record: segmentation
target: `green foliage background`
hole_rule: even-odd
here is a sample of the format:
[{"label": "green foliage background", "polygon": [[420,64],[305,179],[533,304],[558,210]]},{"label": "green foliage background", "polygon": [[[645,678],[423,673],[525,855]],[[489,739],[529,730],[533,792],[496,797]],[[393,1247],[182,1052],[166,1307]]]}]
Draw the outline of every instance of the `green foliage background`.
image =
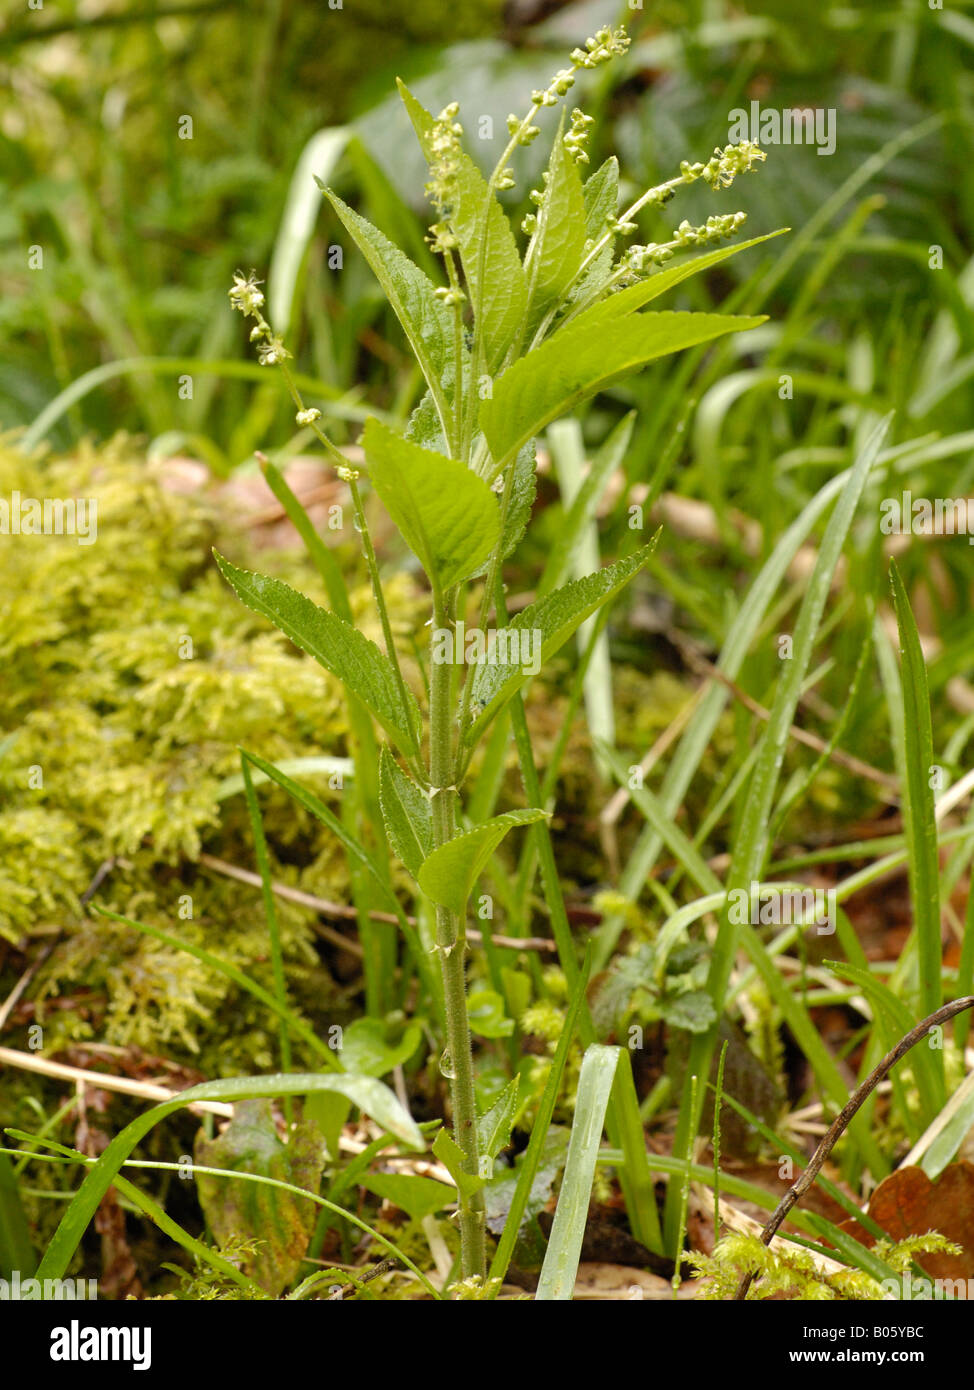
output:
[{"label": "green foliage background", "polygon": [[[785,0],[709,4],[671,0],[638,11],[602,0],[542,5],[347,0],[341,10],[299,0],[74,0],[0,19],[0,427],[22,429],[84,372],[125,358],[160,357],[194,362],[192,399],[179,396],[177,371],[120,373],[65,408],[32,458],[0,444],[0,494],[98,496],[100,543],[0,546],[0,998],[17,982],[27,947],[60,943],[39,973],[36,1007],[46,1046],[91,1039],[179,1057],[213,1076],[276,1065],[275,1036],[263,1009],[183,954],[80,914],[80,896],[107,862],[101,904],[170,929],[184,894],[194,899],[190,938],[270,983],[266,925],[257,892],[199,868],[201,849],[250,867],[253,847],[241,797],[218,800],[220,781],[238,770],[237,743],[272,759],[343,751],[347,724],[337,686],[240,605],[211,567],[211,545],[248,566],[249,542],[208,492],[187,496],[164,485],[160,461],[185,451],[223,472],[250,470],[255,446],[284,462],[307,445],[276,382],[233,377],[252,356],[225,296],[234,269],[265,272],[286,229],[282,214],[300,154],[318,130],[343,127],[352,135],[333,173],[337,190],[424,265],[422,165],[391,85],[398,72],[432,110],[457,97],[475,155],[496,156],[505,120],[586,32],[623,17],[637,40],[627,62],[584,89],[585,108],[601,118],[592,163],[618,152],[626,188],[644,188],[724,142],[731,108],[817,105],[837,111],[836,154],[773,146],[759,177],[739,181],[722,206],[747,210],[749,235],[791,225],[762,308],[772,319],[764,340],[720,346],[709,364],[663,365],[606,394],[581,414],[584,444],[598,445],[625,410],[640,412],[624,481],[653,495],[668,486],[714,510],[717,540],[668,529],[644,587],[612,632],[618,746],[638,760],[685,702],[690,685],[670,633],[679,626],[713,657],[762,558],[830,473],[844,466],[876,417],[895,408],[894,443],[925,441],[904,473],[871,484],[835,608],[820,696],[835,711],[847,697],[881,563],[874,517],[880,496],[905,484],[934,497],[974,493],[974,16],[971,8],[824,3],[804,12]],[[356,438],[367,400],[401,424],[418,401],[419,381],[371,275],[323,205],[302,261],[289,342],[338,443]],[[914,545],[901,561],[913,602],[936,645],[927,664],[939,747],[950,746],[949,774],[963,769],[972,723],[948,696],[954,679],[971,677],[974,643],[969,548]],[[260,789],[276,878],[330,899],[350,896],[344,859],[328,836],[279,792]],[[592,828],[599,804],[586,734],[573,731],[560,778],[558,838],[567,886],[590,893],[610,876]],[[360,1013],[357,985],[323,965],[310,912],[279,903],[291,997],[317,1026]],[[828,767],[785,827],[798,840],[878,809],[875,791]],[[714,806],[752,742],[752,720],[737,707],[725,715],[685,803],[693,827]],[[854,703],[842,742],[884,767],[890,751],[882,693],[868,681]],[[769,704],[778,672],[773,633],[785,629],[796,584],[766,623],[742,681],[753,698]],[[530,712],[541,766],[557,738],[570,661],[537,685]],[[564,512],[549,474],[535,525],[511,568],[530,577],[557,534]],[[753,268],[746,257],[692,285],[674,307],[718,308]],[[0,1120],[26,1125],[35,1099],[51,1109],[53,1089],[18,1080]],[[680,451],[678,482],[656,471],[688,394],[699,398]],[[319,599],[314,571],[292,551],[259,563]],[[599,524],[602,559],[614,557],[627,537],[626,506],[618,498]],[[395,619],[411,631],[416,609],[408,571],[391,587]],[[678,215],[699,222],[716,209],[706,188],[684,193]],[[718,814],[708,844],[716,855],[732,842],[740,809]],[[556,1035],[563,999],[538,1003],[532,1033]],[[774,1039],[763,1060],[780,1068],[780,1035],[766,1010],[754,1029]],[[371,622],[369,594],[359,571],[355,614]],[[653,214],[640,229],[648,241],[673,223]],[[189,635],[198,659],[181,663],[178,644]],[[624,853],[640,829],[630,820],[620,828]],[[778,394],[782,372],[795,377],[794,399]]]}]

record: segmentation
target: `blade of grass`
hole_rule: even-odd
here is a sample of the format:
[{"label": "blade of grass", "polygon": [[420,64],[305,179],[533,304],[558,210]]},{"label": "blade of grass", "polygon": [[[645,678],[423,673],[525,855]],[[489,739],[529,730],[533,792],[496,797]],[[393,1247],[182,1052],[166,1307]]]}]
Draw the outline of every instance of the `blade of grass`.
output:
[{"label": "blade of grass", "polygon": [[[923,1017],[932,1014],[942,1005],[942,959],[937,828],[931,779],[934,765],[933,736],[926,669],[915,619],[895,561],[890,562],[890,576],[903,664],[904,799],[903,804],[904,824],[909,852],[909,872],[919,977],[918,1010]],[[938,1055],[938,1087],[931,1098],[939,1111],[945,1102],[942,1054]]]},{"label": "blade of grass", "polygon": [[[275,994],[279,1005],[279,1025],[281,1069],[286,1072],[291,1070],[291,1051],[288,1021],[289,1009],[279,926],[266,840],[247,757],[241,752],[240,756],[245,795],[254,843],[257,868],[260,876],[265,917],[267,922]],[[288,1105],[287,1118],[290,1123],[290,1110]]]},{"label": "blade of grass", "polygon": [[37,1271],[37,1278],[62,1278],[100,1203],[126,1159],[130,1157],[136,1146],[161,1120],[198,1100],[237,1102],[246,1099],[304,1096],[320,1091],[337,1091],[350,1097],[358,1106],[416,1150],[423,1149],[422,1134],[387,1087],[371,1078],[338,1075],[300,1074],[236,1078],[202,1083],[140,1115],[111,1140],[101,1157],[92,1165],[48,1245]]},{"label": "blade of grass", "polygon": [[521,1223],[544,1147],[544,1142],[550,1125],[570,1047],[574,1038],[584,1004],[590,969],[591,950],[588,949],[572,993],[565,1020],[548,1074],[503,1231],[490,1267],[489,1279],[503,1279],[506,1275],[519,1233]]},{"label": "blade of grass", "polygon": [[305,143],[293,173],[273,250],[268,278],[268,310],[270,322],[287,337],[293,332],[298,302],[298,284],[307,251],[313,235],[322,201],[314,177],[330,182],[334,170],[340,161],[352,134],[349,127],[329,127],[318,131]]},{"label": "blade of grass", "polygon": [[[974,875],[972,878],[968,894],[964,937],[958,969],[956,985],[957,994],[964,996],[974,993]],[[962,1056],[966,1049],[971,1027],[971,1013],[966,1013],[959,1018],[955,1025],[955,1042]]]},{"label": "blade of grass", "polygon": [[[789,566],[819,517],[848,484],[852,470],[847,470],[829,480],[803,510],[779,540],[745,598],[725,640],[718,667],[731,680],[736,679],[777,590]],[[705,694],[680,740],[659,792],[660,805],[669,817],[676,816],[731,695],[721,683],[715,681]],[[646,827],[633,849],[618,887],[625,896],[636,900],[663,847],[663,840],[652,826]],[[596,973],[605,969],[625,922],[621,914],[608,917],[597,932],[593,969]]]},{"label": "blade of grass", "polygon": [[[873,432],[850,473],[828,523],[796,624],[791,658],[786,664],[763,737],[728,875],[727,889],[748,891],[752,881],[759,880],[768,851],[769,816],[799,695],[814,649],[819,623],[831,589],[832,578],[866,482],[891,421],[888,416]],[[712,954],[707,987],[718,1016],[723,1012],[727,987],[742,934],[752,946],[757,936],[752,932],[739,932],[725,908]],[[707,1081],[717,1037],[716,1026],[704,1033],[694,1036],[686,1069]],[[674,1155],[687,1158],[699,1125],[699,1107],[691,1104],[685,1092],[674,1142]],[[672,1181],[668,1184],[665,1229],[670,1250],[678,1257],[675,1245],[680,1201],[677,1185]]]},{"label": "blade of grass", "polygon": [[[554,1218],[535,1296],[536,1301],[569,1301],[572,1296],[587,1219],[597,1155],[600,1144],[610,1097],[619,1065],[628,1064],[628,1056],[621,1048],[592,1043],[586,1048],[580,1072],[568,1153]],[[628,1159],[623,1150],[623,1167]]]},{"label": "blade of grass", "polygon": [[23,1278],[32,1275],[37,1261],[30,1237],[30,1230],[20,1197],[17,1178],[9,1158],[6,1154],[0,1152],[0,1276],[9,1280],[14,1270],[19,1270]]},{"label": "blade of grass", "polygon": [[[598,531],[587,507],[575,514],[574,503],[581,497],[585,484],[596,474],[597,464],[593,462],[588,479],[583,479],[585,451],[581,427],[576,419],[554,422],[547,431],[565,509],[569,514],[559,538],[567,547],[557,561],[558,567],[570,570],[572,578],[579,579],[596,572],[601,564]],[[592,733],[611,745],[615,742],[615,724],[608,640],[603,630],[596,639],[596,647],[591,655],[583,685],[587,721]],[[605,448],[598,462],[598,473],[604,486],[611,470],[622,456],[632,430],[631,414],[610,436],[611,449]],[[597,613],[580,625],[575,639],[580,659],[585,654],[589,641],[600,626]],[[538,591],[539,598],[545,591],[543,575]],[[553,551],[548,563],[550,567],[555,557]],[[598,496],[591,503],[592,513]]]},{"label": "blade of grass", "polygon": [[[678,910],[662,925],[656,941],[658,969],[663,972],[668,953],[692,923],[707,912],[722,910],[727,895],[719,880],[687,837],[663,811],[658,800],[648,788],[631,789],[631,796],[677,860],[686,870],[704,897]],[[774,963],[773,953],[765,947],[753,926],[745,922],[739,926],[741,943],[750,956],[756,970],[806,1057],[822,1089],[840,1108],[846,1097],[846,1088],[839,1070],[801,1000],[796,998]],[[885,1171],[885,1165],[864,1120],[857,1120],[855,1134],[867,1154],[880,1171]],[[624,786],[628,770],[621,756],[608,749],[606,757],[613,772]]]},{"label": "blade of grass", "polygon": [[[443,1296],[429,1283],[426,1277],[401,1249],[359,1217],[311,1191],[270,1176],[193,1164],[188,1165],[158,1161],[128,1159],[121,1167],[170,1172],[198,1174],[260,1184],[304,1198],[331,1214],[345,1219],[377,1241],[415,1274],[428,1293],[438,1300]],[[167,1234],[197,1257],[261,1298],[265,1296],[262,1289],[216,1251],[197,1240],[176,1223],[153,1200],[118,1173],[112,1184],[122,1192]],[[97,1161],[58,1145],[62,1152],[55,1155],[31,1154],[30,1158],[47,1162],[83,1164],[89,1167]],[[0,1150],[0,1155],[21,1151]]]},{"label": "blade of grass", "polygon": [[[837,974],[847,977],[857,983],[880,1017],[887,1044],[887,1050],[891,1050],[898,1038],[910,1032],[916,1021],[912,1011],[880,980],[870,970],[845,962],[828,961],[824,963]],[[917,1139],[924,1128],[934,1120],[946,1101],[937,1106],[934,1101],[938,1084],[943,1084],[942,1051],[928,1047],[917,1047],[910,1058],[916,1080],[921,1119],[914,1117],[904,1098],[900,1099],[901,1118],[912,1139]],[[891,1080],[897,1080],[895,1073]]]},{"label": "blade of grass", "polygon": [[[87,371],[52,400],[36,418],[18,443],[23,452],[29,453],[43,440],[57,422],[79,401],[95,389],[116,377],[141,373],[156,375],[212,374],[229,379],[243,379],[266,383],[268,373],[258,363],[231,360],[215,360],[191,357],[166,358],[160,357],[123,357]],[[386,413],[356,406],[349,401],[349,394],[315,378],[295,373],[293,379],[296,387],[322,402],[322,416],[362,423],[372,415],[386,420]]]}]

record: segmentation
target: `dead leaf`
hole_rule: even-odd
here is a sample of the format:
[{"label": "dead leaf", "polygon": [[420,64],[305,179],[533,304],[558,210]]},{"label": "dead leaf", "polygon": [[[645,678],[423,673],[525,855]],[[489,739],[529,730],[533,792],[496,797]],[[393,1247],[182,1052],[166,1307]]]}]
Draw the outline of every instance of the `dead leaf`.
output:
[{"label": "dead leaf", "polygon": [[[244,1269],[273,1297],[277,1297],[294,1277],[307,1250],[316,1220],[316,1207],[311,1201],[274,1187],[197,1174],[197,1187],[201,1205],[221,1249],[233,1236],[258,1241],[257,1252],[241,1261]],[[202,1166],[262,1174],[317,1193],[324,1160],[325,1144],[318,1126],[305,1122],[292,1126],[287,1144],[279,1138],[269,1100],[250,1100],[237,1103],[233,1120],[218,1138],[208,1142],[200,1131],[195,1144],[196,1161]]]},{"label": "dead leaf", "polygon": [[[959,1246],[964,1252],[958,1256],[942,1253],[925,1254],[917,1258],[917,1263],[933,1278],[974,1280],[974,1164],[965,1161],[950,1164],[935,1182],[920,1168],[912,1166],[900,1168],[880,1183],[873,1194],[868,1207],[869,1214],[894,1241],[935,1230]],[[853,1218],[843,1223],[841,1228],[870,1248],[876,1241]]]}]

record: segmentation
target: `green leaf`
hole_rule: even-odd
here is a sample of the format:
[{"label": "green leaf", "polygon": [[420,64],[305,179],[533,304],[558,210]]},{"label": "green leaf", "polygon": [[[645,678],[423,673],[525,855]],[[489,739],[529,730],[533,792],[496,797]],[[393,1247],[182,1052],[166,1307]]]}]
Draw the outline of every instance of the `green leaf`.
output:
[{"label": "green leaf", "polygon": [[704,990],[695,990],[666,996],[660,1001],[659,1010],[667,1024],[695,1033],[704,1033],[716,1021],[717,1015],[709,996]]},{"label": "green leaf", "polygon": [[20,1196],[16,1174],[8,1156],[0,1152],[0,1276],[9,1280],[13,1270],[18,1269],[25,1278],[32,1275],[36,1265],[36,1256],[31,1243],[30,1229]]},{"label": "green leaf", "polygon": [[585,211],[585,238],[592,241],[599,240],[606,229],[607,219],[615,216],[618,204],[619,166],[616,156],[610,156],[584,183],[583,192]]},{"label": "green leaf", "polygon": [[482,1189],[485,1183],[484,1177],[468,1174],[465,1169],[466,1155],[446,1129],[441,1129],[437,1135],[432,1146],[433,1153],[442,1162],[453,1179],[461,1196],[468,1197]]},{"label": "green leaf", "polygon": [[[315,1205],[281,1189],[259,1184],[235,1184],[208,1174],[196,1174],[200,1205],[219,1245],[224,1248],[232,1237],[243,1237],[258,1242],[254,1253],[242,1256],[242,1269],[275,1299],[291,1284],[307,1251],[316,1220]],[[258,1173],[317,1192],[324,1164],[324,1142],[318,1127],[305,1121],[291,1127],[287,1145],[279,1138],[268,1099],[243,1101],[236,1107],[233,1121],[219,1137],[208,1141],[200,1129],[194,1148],[195,1162],[204,1166]]]},{"label": "green leaf", "polygon": [[[571,1299],[587,1220],[596,1162],[610,1097],[619,1070],[630,1067],[628,1053],[617,1047],[593,1044],[585,1050],[579,1077],[576,1103],[567,1158],[547,1250],[536,1293],[536,1301],[566,1301]],[[640,1145],[646,1158],[640,1125]]]},{"label": "green leaf", "polygon": [[661,1247],[653,1187],[633,1083],[629,1054],[621,1048],[592,1043],[585,1052],[579,1077],[576,1104],[565,1168],[547,1250],[536,1293],[536,1301],[571,1300],[586,1225],[596,1161],[611,1096],[615,1093],[621,1118],[622,1172],[626,1174],[634,1196],[638,1196],[642,1217],[635,1235],[657,1252]]},{"label": "green leaf", "polygon": [[[890,561],[890,577],[903,665],[903,727],[905,747],[903,765],[905,770],[904,825],[909,855],[909,873],[919,973],[919,1004],[921,1016],[935,1012],[943,1002],[938,838],[931,776],[935,762],[927,674],[917,627],[907,595],[895,561]],[[941,1109],[945,1099],[942,1082],[931,1102]]]},{"label": "green leaf", "polygon": [[516,1020],[520,1019],[530,1004],[532,993],[532,980],[528,971],[502,966],[500,971],[507,1007],[508,1014]]},{"label": "green leaf", "polygon": [[254,611],[270,620],[299,647],[310,654],[327,670],[343,682],[351,693],[358,696],[405,753],[418,751],[419,707],[409,691],[403,699],[392,663],[377,646],[352,626],[322,608],[280,580],[238,568],[214,551],[219,568],[240,599]]},{"label": "green leaf", "polygon": [[332,127],[318,130],[304,145],[290,180],[286,201],[274,246],[268,277],[267,301],[269,322],[282,334],[288,335],[295,317],[295,304],[300,277],[314,232],[320,206],[313,184],[321,186],[318,175],[330,176],[344,154],[353,133],[351,127]]},{"label": "green leaf", "polygon": [[119,1171],[141,1140],[164,1118],[199,1101],[224,1101],[236,1104],[248,1099],[311,1095],[317,1091],[328,1091],[346,1095],[362,1110],[412,1148],[422,1151],[425,1147],[422,1133],[391,1091],[382,1083],[371,1078],[306,1073],[232,1078],[201,1083],[140,1114],[112,1139],[102,1155],[88,1170],[80,1188],[72,1199],[47,1247],[36,1275],[41,1279],[63,1277],[78,1246],[101,1201]]},{"label": "green leaf", "polygon": [[488,1038],[510,1037],[514,1030],[514,1022],[504,1014],[504,1001],[500,994],[490,989],[472,991],[467,1000],[467,1011],[468,1021],[471,1031],[480,1036]]},{"label": "green leaf", "polygon": [[548,1205],[557,1176],[564,1168],[569,1142],[569,1132],[566,1126],[549,1124],[532,1132],[532,1140],[537,1132],[538,1143],[533,1151],[531,1147],[516,1160],[513,1169],[500,1169],[484,1190],[488,1230],[502,1238],[498,1248],[501,1258],[499,1264],[496,1254],[490,1277],[496,1277],[496,1269],[506,1270],[518,1236],[532,1219]]},{"label": "green leaf", "polygon": [[[917,1020],[908,1006],[880,979],[869,969],[842,962],[826,960],[824,964],[836,973],[852,980],[860,987],[873,1008],[875,1022],[885,1039],[886,1050],[891,1051],[898,1041],[915,1027]],[[919,1132],[931,1124],[944,1106],[944,1087],[942,1051],[928,1046],[929,1039],[916,1045],[904,1060],[914,1075],[919,1099],[921,1103],[919,1114],[908,1116],[907,1127],[915,1126],[914,1138],[919,1137]],[[895,1087],[898,1079],[895,1070],[890,1078]]]},{"label": "green leaf", "polygon": [[390,845],[415,880],[421,865],[433,848],[433,823],[430,802],[420,788],[399,766],[387,748],[383,748],[380,755],[379,774],[379,797],[384,824]]},{"label": "green leaf", "polygon": [[[637,550],[633,555],[582,579],[574,581],[547,595],[518,614],[509,625],[514,631],[540,632],[540,660],[542,664],[563,645],[585,619],[614,597],[648,561],[656,541]],[[531,677],[522,666],[480,663],[473,674],[472,698],[479,712],[468,728],[466,742],[475,743],[482,729]]]},{"label": "green leaf", "polygon": [[563,520],[558,527],[537,591],[539,598],[562,583],[569,571],[576,546],[580,546],[586,528],[594,519],[599,502],[613,473],[621,466],[630,443],[637,412],[632,411],[620,420],[591,461],[591,466],[574,496]]},{"label": "green leaf", "polygon": [[398,318],[428,385],[444,428],[449,417],[448,404],[452,399],[455,369],[452,313],[436,298],[434,285],[422,271],[375,227],[352,209],[330,189],[319,183],[320,187],[370,266]]},{"label": "green leaf", "polygon": [[[404,430],[404,438],[427,449],[443,453],[448,447],[432,395],[428,390],[410,415]],[[468,372],[465,376],[465,383],[469,377]]]},{"label": "green leaf", "polygon": [[455,1192],[444,1183],[419,1175],[402,1174],[370,1173],[359,1179],[360,1185],[382,1199],[390,1202],[415,1220],[421,1220],[426,1216],[442,1210],[456,1200]]},{"label": "green leaf", "polygon": [[658,358],[730,333],[757,327],[766,318],[700,313],[653,312],[612,321],[597,333],[579,320],[568,325],[507,369],[494,384],[492,394],[480,406],[480,422],[494,461],[488,482],[524,444],[554,420],[594,394]]},{"label": "green leaf", "polygon": [[[725,886],[728,892],[740,889],[748,891],[752,881],[760,881],[766,857],[773,801],[791,732],[792,722],[817,639],[819,626],[831,590],[832,580],[870,472],[884,440],[891,419],[889,415],[874,428],[851,470],[845,475],[840,496],[827,525],[812,574],[808,580],[794,632],[792,656],[778,680],[774,702],[761,741],[739,827]],[[718,1011],[723,1011],[732,969],[742,937],[751,951],[758,940],[749,941],[745,923],[738,928],[724,909],[712,953],[707,987]],[[694,1103],[688,1090],[683,1097],[674,1149],[676,1157],[687,1159],[698,1128],[702,1094]],[[693,1037],[688,1066],[700,1077],[708,1077],[716,1042],[716,1029]],[[667,1193],[666,1230],[668,1247],[673,1248],[677,1232],[681,1199],[679,1185],[672,1182]],[[835,1075],[833,1059],[826,1053],[815,1067],[820,1083],[834,1095],[836,1082],[841,1091],[841,1082]]]},{"label": "green leaf", "polygon": [[373,1077],[382,1077],[411,1058],[422,1038],[422,1028],[417,1022],[409,1025],[398,1042],[390,1043],[387,1037],[387,1029],[383,1020],[367,1017],[356,1020],[343,1030],[340,1053],[343,1066],[349,1074]]},{"label": "green leaf", "polygon": [[[519,452],[513,466],[504,477],[510,479],[511,495],[508,502],[506,516],[502,516],[502,534],[499,553],[501,561],[505,560],[515,549],[525,534],[531,515],[537,491],[536,456],[535,444],[532,439]],[[478,578],[486,573],[488,565],[484,563],[471,578]]]},{"label": "green leaf", "polygon": [[528,312],[528,339],[549,306],[563,295],[578,271],[583,258],[586,233],[586,211],[581,180],[575,162],[564,143],[560,126],[552,148],[542,203],[538,209],[536,227],[526,251],[524,267],[530,288],[531,297]]},{"label": "green leaf", "polygon": [[332,1162],[338,1162],[340,1157],[340,1140],[342,1131],[352,1109],[352,1102],[347,1096],[326,1092],[319,1092],[305,1098],[302,1113],[303,1118],[317,1126],[324,1139],[328,1156]]},{"label": "green leaf", "polygon": [[500,536],[500,512],[490,488],[464,464],[414,444],[372,418],[367,422],[362,438],[370,478],[380,498],[405,539],[422,564],[434,587],[446,591],[468,576],[489,556]]},{"label": "green leaf", "polygon": [[544,818],[546,813],[536,808],[509,812],[491,819],[434,850],[423,864],[418,877],[419,885],[432,901],[462,915],[473,886],[494,852],[512,828],[533,823]]},{"label": "green leaf", "polygon": [[630,315],[685,280],[717,265],[744,251],[782,234],[786,229],[782,229],[739,243],[722,247],[663,269],[636,284],[615,293],[581,313],[565,326],[565,332],[581,329],[591,331]]},{"label": "green leaf", "polygon": [[974,1072],[970,1072],[951,1097],[952,1115],[933,1141],[919,1164],[930,1179],[935,1180],[955,1158],[974,1124]]},{"label": "green leaf", "polygon": [[[586,180],[583,189],[585,209],[585,236],[587,241],[595,243],[605,235],[607,219],[616,215],[619,195],[619,170],[618,161],[613,155]],[[570,295],[570,300],[586,302],[598,295],[611,274],[615,250],[611,237],[590,263]]]},{"label": "green leaf", "polygon": [[[479,308],[478,332],[482,334],[488,373],[497,367],[520,329],[527,303],[526,282],[515,239],[508,219],[474,163],[464,151],[457,155],[452,191],[454,200],[450,220],[458,241],[462,265],[472,303]],[[434,158],[429,139],[434,119],[399,80],[399,90],[428,163]],[[483,264],[483,279],[481,284],[481,260]]]},{"label": "green leaf", "polygon": [[515,549],[525,534],[531,515],[537,489],[536,452],[533,440],[529,440],[519,452],[510,475],[511,495],[503,528],[500,552],[501,561],[506,559]]},{"label": "green leaf", "polygon": [[[350,758],[322,755],[311,755],[278,760],[273,766],[282,773],[309,776],[337,777],[343,780],[354,776],[355,764]],[[221,801],[236,795],[244,790],[244,779],[242,774],[234,774],[221,781],[214,794],[214,800]],[[270,777],[261,770],[252,774],[252,784],[256,787],[269,781]]]},{"label": "green leaf", "polygon": [[510,1143],[510,1137],[518,1107],[519,1075],[515,1075],[491,1107],[477,1119],[478,1141],[478,1152],[492,1160]]},{"label": "green leaf", "polygon": [[580,1015],[586,1007],[586,997],[591,961],[591,943],[589,943],[572,992],[562,1030],[557,1043],[538,1108],[528,1146],[517,1168],[516,1179],[496,1178],[485,1194],[489,1227],[500,1239],[489,1272],[489,1278],[505,1277],[523,1220],[534,1215],[545,1203],[556,1172],[542,1174],[548,1165],[550,1136],[555,1128],[551,1123],[566,1063],[574,1038]]}]

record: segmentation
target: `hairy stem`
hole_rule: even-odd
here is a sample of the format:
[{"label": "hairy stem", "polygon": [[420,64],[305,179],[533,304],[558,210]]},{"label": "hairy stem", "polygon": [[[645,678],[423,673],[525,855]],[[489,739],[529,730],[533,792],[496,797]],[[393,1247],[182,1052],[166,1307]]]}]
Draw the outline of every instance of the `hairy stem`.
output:
[{"label": "hairy stem", "polygon": [[[444,988],[447,1046],[453,1115],[454,1139],[465,1154],[465,1171],[474,1177],[480,1173],[471,1041],[467,1015],[465,972],[466,940],[465,925],[458,915],[439,905],[436,909],[436,935]],[[448,663],[431,663],[430,707],[430,772],[434,843],[437,848],[454,838],[457,792],[453,776],[452,719],[452,668]],[[482,1191],[469,1195],[459,1194],[462,1278],[486,1275],[485,1212]],[[434,621],[437,628],[454,625],[454,599],[445,602],[438,594],[434,602]]]}]

